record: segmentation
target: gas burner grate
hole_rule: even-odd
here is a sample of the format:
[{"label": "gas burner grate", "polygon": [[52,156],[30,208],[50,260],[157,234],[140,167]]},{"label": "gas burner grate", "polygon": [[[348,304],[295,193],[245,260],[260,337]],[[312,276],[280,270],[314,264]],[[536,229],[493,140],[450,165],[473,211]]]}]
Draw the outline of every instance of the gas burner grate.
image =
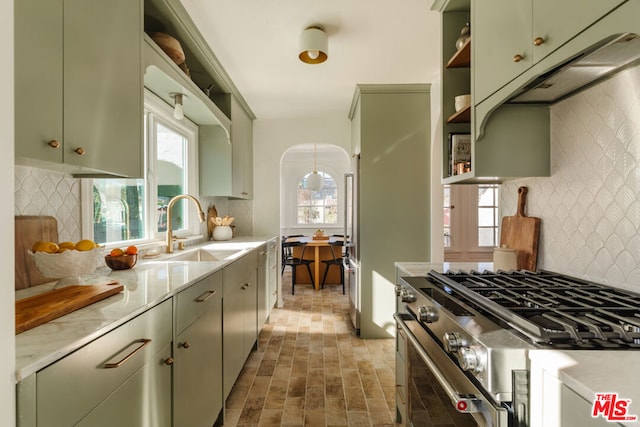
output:
[{"label": "gas burner grate", "polygon": [[449,292],[453,292],[467,304],[528,336],[536,343],[544,343],[555,346],[574,346],[580,348],[640,348],[640,295],[560,274],[544,271],[535,273],[526,271],[514,272],[461,272],[433,273],[429,275],[436,284]]}]

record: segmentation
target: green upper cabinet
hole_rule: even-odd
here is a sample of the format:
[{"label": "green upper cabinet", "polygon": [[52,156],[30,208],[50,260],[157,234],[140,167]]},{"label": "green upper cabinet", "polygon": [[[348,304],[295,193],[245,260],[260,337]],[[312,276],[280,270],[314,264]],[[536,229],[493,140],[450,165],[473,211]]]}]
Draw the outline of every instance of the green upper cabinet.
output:
[{"label": "green upper cabinet", "polygon": [[15,9],[15,154],[17,163],[47,167],[61,168],[75,174],[97,174],[130,177],[143,177],[143,129],[142,30],[143,14],[142,1],[116,0],[105,2],[94,0],[26,0],[16,2]]},{"label": "green upper cabinet", "polygon": [[488,0],[480,3],[472,1],[472,36],[474,79],[474,103],[477,104],[486,98],[507,82],[528,69],[533,63],[531,51],[533,46],[530,41],[532,32],[531,5],[531,0]]},{"label": "green upper cabinet", "polygon": [[487,0],[480,2],[472,2],[472,28],[474,80],[474,103],[478,104],[509,82],[554,51],[626,0],[603,0],[586,4],[581,0],[564,0],[559,2],[552,0]]},{"label": "green upper cabinet", "polygon": [[15,154],[17,159],[24,158],[37,159],[50,162],[61,163],[63,151],[61,147],[63,135],[62,102],[63,67],[62,63],[63,39],[62,27],[63,11],[61,1],[41,0],[14,1],[15,23]]},{"label": "green upper cabinet", "polygon": [[231,98],[231,118],[232,122],[231,127],[231,138],[233,155],[232,170],[233,181],[232,186],[232,196],[236,198],[245,199],[251,199],[253,190],[253,119],[242,107],[235,97]]}]

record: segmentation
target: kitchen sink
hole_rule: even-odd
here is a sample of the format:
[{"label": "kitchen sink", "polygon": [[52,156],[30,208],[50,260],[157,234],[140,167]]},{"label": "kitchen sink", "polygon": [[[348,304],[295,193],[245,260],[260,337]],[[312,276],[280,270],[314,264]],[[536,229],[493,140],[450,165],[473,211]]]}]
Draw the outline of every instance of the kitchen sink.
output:
[{"label": "kitchen sink", "polygon": [[176,253],[175,251],[172,255],[168,255],[165,259],[167,261],[208,261],[219,262],[232,259],[239,255],[243,251],[235,250],[221,250],[199,249]]}]

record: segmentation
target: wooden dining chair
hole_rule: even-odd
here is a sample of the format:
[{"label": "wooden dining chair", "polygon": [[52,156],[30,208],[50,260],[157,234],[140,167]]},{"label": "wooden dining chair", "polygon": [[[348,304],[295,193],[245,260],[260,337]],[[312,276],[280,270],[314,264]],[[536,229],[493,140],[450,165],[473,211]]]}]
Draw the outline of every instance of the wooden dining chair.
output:
[{"label": "wooden dining chair", "polygon": [[340,270],[340,275],[342,287],[342,293],[345,294],[344,266],[343,263],[343,248],[345,244],[343,240],[329,241],[329,245],[332,257],[331,259],[321,261],[326,265],[323,277],[321,287],[323,289],[325,284],[328,272],[331,266],[338,265]]},{"label": "wooden dining chair", "polygon": [[[314,279],[310,266],[314,261],[309,259],[305,259],[304,255],[307,245],[305,242],[293,241],[282,241],[282,274],[284,274],[284,270],[286,266],[292,266],[292,294],[295,294],[296,274],[297,266],[306,265],[312,285],[313,287]],[[295,247],[302,247],[301,252],[299,256],[295,256],[293,252]]]}]

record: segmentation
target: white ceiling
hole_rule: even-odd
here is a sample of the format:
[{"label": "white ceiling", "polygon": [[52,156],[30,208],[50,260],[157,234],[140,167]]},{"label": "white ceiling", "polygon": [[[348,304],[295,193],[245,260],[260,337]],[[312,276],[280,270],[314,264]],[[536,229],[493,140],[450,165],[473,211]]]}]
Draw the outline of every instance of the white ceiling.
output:
[{"label": "white ceiling", "polygon": [[[182,0],[183,4],[204,37],[258,119],[347,117],[356,84],[431,83],[437,79],[439,64],[440,17],[438,13],[430,10],[431,1],[425,0],[236,0]],[[326,29],[329,40],[329,58],[325,63],[313,65],[302,63],[298,58],[298,38],[303,29],[311,25],[319,25]]]}]

